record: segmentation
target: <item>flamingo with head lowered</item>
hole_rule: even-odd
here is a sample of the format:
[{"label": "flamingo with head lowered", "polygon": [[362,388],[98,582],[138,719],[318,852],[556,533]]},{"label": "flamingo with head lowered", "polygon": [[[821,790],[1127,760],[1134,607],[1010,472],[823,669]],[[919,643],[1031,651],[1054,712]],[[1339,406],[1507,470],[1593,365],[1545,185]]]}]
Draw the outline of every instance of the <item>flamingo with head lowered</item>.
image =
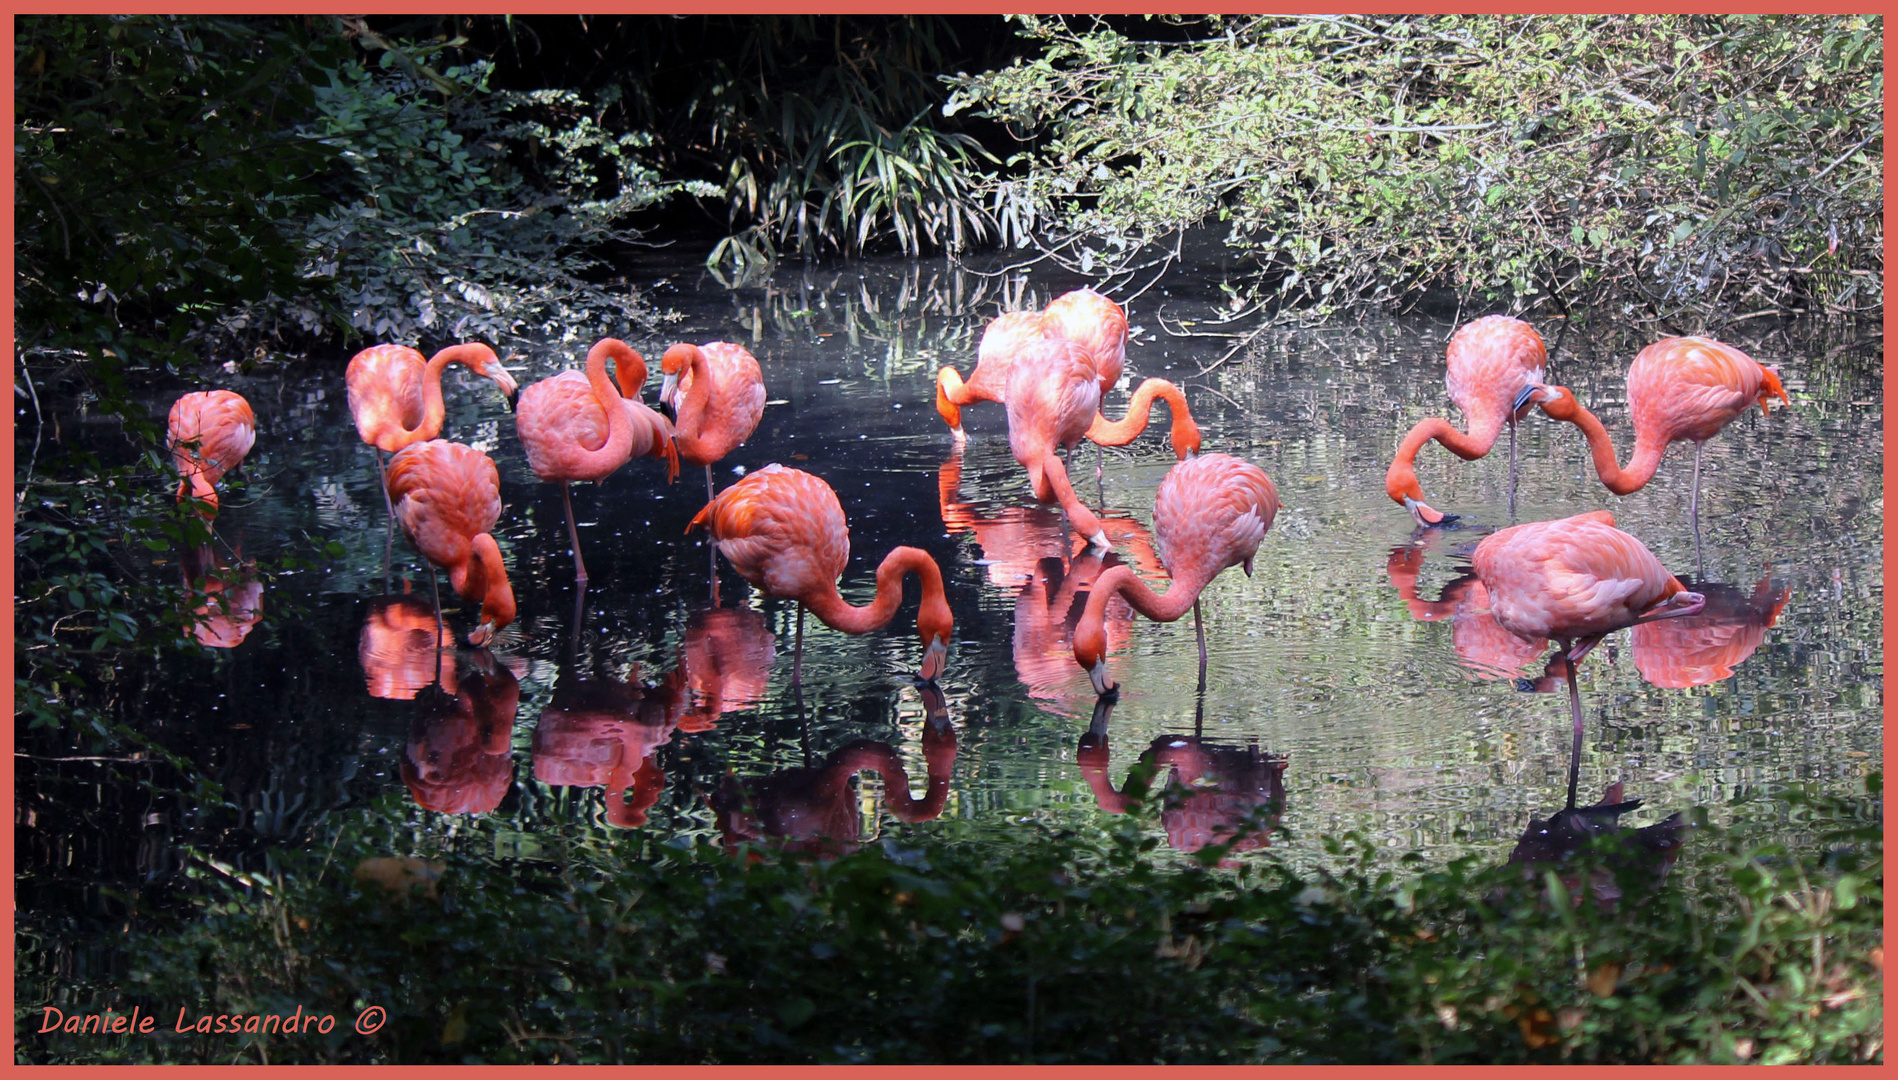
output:
[{"label": "flamingo with head lowered", "polygon": [[916,628],[925,649],[918,677],[932,684],[944,669],[954,626],[938,564],[925,550],[901,545],[891,550],[877,568],[875,597],[869,605],[854,607],[842,599],[836,584],[849,560],[849,534],[843,511],[832,487],[814,475],[774,463],[743,478],[703,508],[686,528],[706,527],[719,549],[744,578],[771,596],[798,601],[799,617],[792,683],[800,684],[803,616],[806,607],[828,626],[850,634],[866,633],[890,623],[902,598],[902,578],[916,573],[923,588]]},{"label": "flamingo with head lowered", "polygon": [[1105,620],[1109,601],[1122,594],[1135,610],[1152,620],[1172,622],[1193,610],[1198,641],[1200,682],[1204,682],[1207,658],[1199,594],[1224,569],[1238,564],[1250,576],[1252,561],[1280,506],[1274,484],[1259,467],[1225,454],[1194,456],[1175,465],[1161,482],[1155,498],[1154,531],[1171,579],[1166,594],[1156,594],[1125,565],[1106,570],[1094,583],[1082,618],[1073,635],[1075,660],[1089,673],[1097,695],[1106,696],[1118,689],[1107,677]]},{"label": "flamingo with head lowered", "polygon": [[243,397],[227,389],[186,393],[173,404],[168,416],[168,446],[180,478],[177,497],[181,503],[189,497],[197,501],[205,518],[215,517],[219,507],[216,484],[229,472],[237,468],[255,444],[256,420],[252,408]]},{"label": "flamingo with head lowered", "polygon": [[1402,441],[1387,471],[1386,486],[1388,497],[1404,506],[1420,526],[1438,525],[1456,519],[1427,506],[1415,470],[1415,456],[1432,438],[1466,461],[1486,456],[1506,425],[1510,435],[1509,503],[1514,512],[1516,475],[1515,422],[1528,408],[1527,391],[1543,382],[1547,353],[1540,335],[1525,322],[1508,316],[1490,315],[1466,324],[1453,335],[1446,349],[1446,385],[1452,399],[1463,412],[1470,431],[1460,433],[1445,419],[1430,416],[1413,426]]},{"label": "flamingo with head lowered", "polygon": [[1474,568],[1488,590],[1495,621],[1513,634],[1534,640],[1556,639],[1566,671],[1572,711],[1574,748],[1569,779],[1569,805],[1573,807],[1578,776],[1583,720],[1574,666],[1610,632],[1656,620],[1692,615],[1705,607],[1705,596],[1688,591],[1638,539],[1614,527],[1612,513],[1597,511],[1557,520],[1529,523],[1500,530],[1483,540],[1473,553]]},{"label": "flamingo with head lowered", "polygon": [[[678,475],[678,455],[672,441],[672,425],[638,398],[647,373],[643,358],[622,340],[604,337],[589,350],[585,373],[567,371],[528,386],[521,394],[516,414],[517,430],[535,476],[560,485],[579,585],[588,582],[569,493],[571,481],[602,481],[633,456],[650,456],[667,461],[669,481]],[[606,378],[605,363],[612,359],[619,386]]]},{"label": "flamingo with head lowered", "polygon": [[481,602],[480,623],[466,638],[470,646],[483,647],[516,618],[517,607],[498,545],[492,534],[501,510],[498,470],[489,456],[460,443],[431,440],[410,445],[395,455],[386,472],[387,487],[393,497],[393,513],[406,535],[432,566],[448,570],[453,590],[464,599]]},{"label": "flamingo with head lowered", "polygon": [[1676,441],[1692,441],[1696,447],[1690,519],[1698,528],[1698,494],[1704,444],[1757,403],[1765,415],[1772,396],[1791,404],[1776,371],[1762,366],[1736,348],[1704,337],[1673,337],[1652,344],[1638,353],[1627,375],[1627,398],[1635,429],[1635,450],[1626,469],[1618,465],[1614,447],[1602,423],[1576,400],[1571,391],[1561,386],[1528,388],[1518,400],[1536,402],[1548,417],[1577,425],[1587,439],[1595,467],[1603,483],[1616,495],[1627,495],[1645,486],[1654,476],[1669,444]]}]

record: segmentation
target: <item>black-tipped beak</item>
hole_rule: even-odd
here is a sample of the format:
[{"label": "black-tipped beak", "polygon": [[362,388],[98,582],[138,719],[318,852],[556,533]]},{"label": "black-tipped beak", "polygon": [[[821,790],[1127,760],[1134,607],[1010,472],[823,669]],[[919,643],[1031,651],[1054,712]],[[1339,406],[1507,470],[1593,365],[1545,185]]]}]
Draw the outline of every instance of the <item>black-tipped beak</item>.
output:
[{"label": "black-tipped beak", "polygon": [[516,390],[506,395],[506,401],[511,413],[517,412],[519,393],[518,387]]},{"label": "black-tipped beak", "polygon": [[1537,387],[1530,385],[1522,388],[1517,392],[1512,401],[1512,413],[1520,415],[1527,406],[1533,401]]}]

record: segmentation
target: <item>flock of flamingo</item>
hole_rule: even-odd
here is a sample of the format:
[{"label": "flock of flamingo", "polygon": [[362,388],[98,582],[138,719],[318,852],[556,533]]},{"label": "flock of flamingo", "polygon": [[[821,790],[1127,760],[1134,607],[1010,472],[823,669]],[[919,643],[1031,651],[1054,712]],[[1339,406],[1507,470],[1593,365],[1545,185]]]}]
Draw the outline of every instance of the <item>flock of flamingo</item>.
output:
[{"label": "flock of flamingo", "polygon": [[[875,599],[853,607],[837,588],[850,554],[844,507],[823,478],[773,462],[717,492],[711,468],[753,434],[767,401],[760,363],[735,343],[673,344],[661,360],[660,412],[642,401],[647,364],[627,343],[608,337],[589,349],[584,367],[522,387],[486,344],[455,344],[428,358],[405,345],[379,344],[354,356],[346,372],[349,407],[361,439],[375,449],[389,520],[480,614],[461,642],[482,651],[459,710],[480,732],[454,737],[504,758],[518,684],[484,649],[518,614],[502,552],[492,534],[502,512],[498,466],[485,452],[440,437],[445,417],[440,379],[452,363],[492,381],[511,407],[531,471],[560,486],[578,588],[589,580],[567,486],[607,478],[636,457],[663,459],[669,483],[685,462],[704,466],[708,501],[686,530],[706,529],[718,554],[763,593],[799,604],[791,685],[800,682],[805,610],[843,633],[871,633],[895,618],[907,574],[921,579],[919,679],[933,718],[942,710],[935,682],[947,665],[955,625],[938,564],[921,548],[894,547],[877,567]],[[1120,305],[1084,288],[1058,297],[1040,312],[1007,312],[988,325],[968,380],[946,366],[936,376],[936,407],[957,445],[941,476],[943,521],[951,530],[1032,535],[1031,552],[1009,581],[1034,581],[1017,612],[1018,667],[1024,637],[1062,638],[1065,627],[1049,627],[1086,590],[1085,611],[1071,633],[1071,653],[1105,706],[1118,694],[1106,663],[1129,619],[1114,600],[1157,622],[1194,612],[1202,687],[1208,659],[1199,596],[1229,566],[1247,572],[1280,507],[1275,486],[1260,467],[1226,453],[1205,452],[1183,391],[1163,378],[1140,381],[1121,421],[1108,421],[1100,406],[1124,369],[1129,325]],[[1546,348],[1533,326],[1494,314],[1462,326],[1448,342],[1446,385],[1469,430],[1435,417],[1417,423],[1402,440],[1386,474],[1386,492],[1424,528],[1454,520],[1426,503],[1413,462],[1433,439],[1466,461],[1484,457],[1509,430],[1511,513],[1516,479],[1515,427],[1532,409],[1581,429],[1603,484],[1620,496],[1645,486],[1673,441],[1695,443],[1693,517],[1697,533],[1701,445],[1756,404],[1789,400],[1776,374],[1730,346],[1702,337],[1670,337],[1641,350],[1626,377],[1636,448],[1624,470],[1605,426],[1565,388],[1545,382]],[[1521,667],[1554,640],[1574,722],[1568,805],[1573,810],[1583,719],[1574,666],[1609,633],[1700,613],[1709,599],[1688,589],[1605,510],[1502,528],[1475,547],[1473,574],[1432,603],[1415,596],[1415,557],[1399,549],[1387,570],[1414,616],[1456,620],[1459,653],[1480,619],[1503,635],[1506,667]],[[710,715],[757,699],[771,661],[770,633],[748,626],[721,637],[712,624],[756,613],[713,611],[696,616],[683,648],[689,662],[658,688],[586,683],[556,695],[551,712],[626,714],[653,707],[679,721],[685,700],[710,699]],[[181,396],[168,419],[179,497],[214,518],[219,482],[254,446],[256,416],[238,393],[217,389]],[[1146,429],[1154,402],[1168,405],[1175,463],[1156,489],[1151,536],[1133,519],[1090,510],[1069,480],[1073,452],[1083,442],[1124,446]],[[620,730],[602,751],[596,725],[544,720],[536,736],[536,775],[551,783],[597,783],[608,787],[610,821],[642,822],[651,749]],[[986,520],[959,499],[961,409],[986,400],[1006,407],[1010,446],[1037,500],[1060,513],[1021,507]],[[456,639],[443,627],[438,586],[432,610],[407,597],[380,602],[362,639],[373,692],[385,644],[419,636],[443,691],[457,693],[438,658]],[[1110,810],[1103,725],[1081,744],[1083,771]],[[936,741],[926,747],[933,793],[954,758],[954,737],[931,725]],[[1262,789],[1276,786],[1278,775],[1258,762],[1230,764]],[[1200,761],[1210,750],[1155,745],[1160,758]],[[853,744],[838,761],[859,768],[881,751]],[[199,633],[206,644],[233,644],[244,635],[225,628]],[[748,688],[732,692],[717,673],[742,670]],[[1135,568],[1170,579],[1164,593],[1152,590]],[[744,834],[743,812],[731,808],[720,820]],[[712,673],[711,686],[688,687],[689,672]],[[417,684],[400,681],[387,696],[414,696]],[[436,809],[475,809],[463,799],[445,798]],[[1106,561],[1125,546],[1134,566]],[[822,768],[806,780],[828,792]]]}]

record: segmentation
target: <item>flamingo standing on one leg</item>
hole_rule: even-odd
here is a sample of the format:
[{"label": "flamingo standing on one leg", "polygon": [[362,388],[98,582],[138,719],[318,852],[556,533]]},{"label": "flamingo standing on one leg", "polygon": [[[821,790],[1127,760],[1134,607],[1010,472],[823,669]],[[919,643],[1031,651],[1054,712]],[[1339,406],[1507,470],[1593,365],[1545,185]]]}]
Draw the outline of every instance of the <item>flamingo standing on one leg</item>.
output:
[{"label": "flamingo standing on one leg", "polygon": [[173,404],[168,414],[168,446],[180,478],[177,497],[181,503],[188,497],[197,500],[204,518],[214,518],[219,507],[216,485],[225,474],[237,468],[255,444],[256,420],[252,408],[243,397],[227,389],[186,393]]},{"label": "flamingo standing on one leg", "polygon": [[497,466],[488,456],[460,443],[432,440],[410,445],[397,453],[388,466],[386,482],[393,499],[393,513],[408,538],[433,566],[440,566],[449,571],[452,589],[464,599],[481,602],[480,624],[466,637],[469,646],[486,647],[498,630],[512,623],[518,611],[499,547],[491,533],[501,509]]},{"label": "flamingo standing on one leg", "polygon": [[741,345],[713,341],[704,345],[678,344],[668,348],[662,359],[663,384],[659,400],[675,411],[675,439],[679,459],[704,466],[709,500],[714,494],[711,467],[750,437],[761,419],[766,397],[760,366],[754,356]]},{"label": "flamingo standing on one leg", "polygon": [[854,607],[841,598],[836,584],[849,560],[849,535],[844,513],[834,491],[821,478],[774,463],[743,478],[699,511],[686,530],[705,525],[719,549],[744,578],[770,595],[799,602],[799,622],[792,683],[800,684],[803,613],[807,607],[827,626],[856,635],[887,625],[901,600],[903,575],[914,572],[922,583],[922,598],[916,625],[925,650],[918,676],[931,684],[943,672],[954,625],[939,566],[927,552],[903,545],[892,549],[878,567],[875,599],[864,607]]},{"label": "flamingo standing on one leg", "polygon": [[[513,409],[519,386],[487,344],[465,343],[444,348],[425,361],[420,352],[403,345],[383,344],[361,351],[352,358],[345,372],[350,413],[361,438],[376,450],[379,478],[387,471],[381,455],[398,451],[409,445],[438,437],[446,414],[441,389],[442,372],[448,364],[457,363],[494,382]],[[385,505],[393,520],[393,510],[386,484],[384,485]]]},{"label": "flamingo standing on one leg", "polygon": [[1207,655],[1198,595],[1225,568],[1239,564],[1250,576],[1253,556],[1280,508],[1275,487],[1260,468],[1237,458],[1218,453],[1190,458],[1175,465],[1161,482],[1155,498],[1154,531],[1172,581],[1165,594],[1156,594],[1126,566],[1119,566],[1102,573],[1090,593],[1087,606],[1073,636],[1075,659],[1089,674],[1097,694],[1104,697],[1117,689],[1107,676],[1105,620],[1108,603],[1117,594],[1123,595],[1136,611],[1152,620],[1174,622],[1191,609],[1194,613],[1199,652],[1200,682],[1204,683]]},{"label": "flamingo standing on one leg", "polygon": [[1569,806],[1574,805],[1584,724],[1574,666],[1610,632],[1658,619],[1692,615],[1705,607],[1705,597],[1687,590],[1638,539],[1615,528],[1612,513],[1598,511],[1556,520],[1530,523],[1503,529],[1480,542],[1472,558],[1476,572],[1487,587],[1495,620],[1512,633],[1533,639],[1556,639],[1566,671],[1573,719],[1573,752],[1569,781]]},{"label": "flamingo standing on one leg", "polygon": [[[567,371],[524,388],[516,412],[517,430],[532,470],[538,478],[559,483],[576,567],[576,582],[583,586],[588,581],[568,488],[572,481],[602,481],[633,456],[649,456],[667,460],[669,481],[678,475],[678,458],[669,421],[637,399],[647,373],[643,358],[622,340],[604,337],[589,350],[585,373]],[[608,359],[613,360],[619,386],[606,378],[605,365]]]},{"label": "flamingo standing on one leg", "polygon": [[1690,518],[1698,534],[1698,492],[1704,443],[1756,404],[1767,414],[1770,397],[1791,404],[1777,373],[1729,345],[1703,337],[1673,337],[1652,344],[1638,353],[1627,375],[1627,398],[1636,433],[1633,456],[1625,469],[1617,464],[1617,453],[1603,425],[1562,386],[1539,387],[1532,395],[1548,417],[1575,424],[1585,434],[1598,475],[1611,492],[1624,496],[1642,488],[1652,479],[1670,442],[1692,440],[1696,448]]},{"label": "flamingo standing on one leg", "polygon": [[1061,339],[1043,339],[1026,346],[1010,369],[1007,400],[1011,452],[1027,470],[1037,500],[1059,503],[1068,516],[1072,527],[1094,546],[1105,548],[1108,542],[1099,520],[1074,494],[1065,463],[1056,454],[1057,447],[1071,449],[1080,442],[1097,415],[1100,392],[1093,363],[1083,347]]},{"label": "flamingo standing on one leg", "polygon": [[1402,441],[1387,471],[1386,490],[1391,499],[1405,506],[1420,526],[1431,526],[1455,520],[1425,505],[1414,465],[1417,452],[1433,438],[1465,461],[1482,458],[1490,451],[1505,425],[1510,433],[1510,508],[1514,510],[1516,478],[1515,423],[1527,406],[1526,390],[1541,386],[1546,366],[1546,350],[1540,335],[1527,323],[1509,316],[1493,315],[1480,318],[1458,329],[1446,348],[1446,386],[1452,399],[1462,411],[1469,426],[1468,434],[1458,431],[1445,419],[1430,416],[1413,426]]}]

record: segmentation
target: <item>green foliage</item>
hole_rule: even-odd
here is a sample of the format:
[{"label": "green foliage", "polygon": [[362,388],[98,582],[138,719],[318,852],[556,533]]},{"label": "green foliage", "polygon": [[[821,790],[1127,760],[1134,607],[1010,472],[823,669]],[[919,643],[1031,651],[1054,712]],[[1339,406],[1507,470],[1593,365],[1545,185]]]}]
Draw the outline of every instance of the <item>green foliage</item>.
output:
[{"label": "green foliage", "polygon": [[1318,307],[1402,300],[1434,287],[1520,304],[1621,302],[1627,312],[1707,315],[1753,308],[1863,314],[1882,306],[1882,18],[1857,16],[1263,17],[1192,22],[1186,44],[1140,42],[1100,25],[1024,16],[1020,27],[1042,55],[996,72],[947,79],[957,89],[946,111],[974,108],[1036,144],[1012,163],[1024,172],[991,193],[1011,241],[1045,232],[1076,268],[1126,267],[1139,251],[1213,221],[1260,266],[1263,298]]},{"label": "green foliage", "polygon": [[[545,836],[544,861],[510,858],[494,818],[471,820],[453,850],[419,852],[442,868],[440,880],[398,895],[344,871],[409,843],[399,806],[368,812],[310,855],[286,854],[278,872],[246,874],[197,853],[206,901],[183,926],[136,935],[125,976],[87,987],[23,985],[15,1027],[23,1060],[517,1061],[770,1062],[1227,1061],[1866,1061],[1880,1056],[1880,838],[1873,798],[1806,804],[1833,850],[1803,853],[1702,827],[1664,884],[1609,845],[1585,851],[1556,870],[1462,862],[1406,880],[1377,869],[1368,849],[1332,846],[1337,872],[1297,873],[1268,852],[1221,871],[1216,849],[1185,860],[1159,850],[1152,820],[1119,819],[1104,833],[1042,830],[999,845],[940,826],[823,862],[752,848],[730,853],[642,837]],[[135,1005],[196,1014],[335,1014],[330,1035],[122,1038],[36,1034],[45,1003],[74,1014]],[[1568,882],[1614,880],[1625,895],[1618,904],[1578,902]],[[350,1029],[369,1005],[387,1009],[387,1024],[371,1039]]]}]

